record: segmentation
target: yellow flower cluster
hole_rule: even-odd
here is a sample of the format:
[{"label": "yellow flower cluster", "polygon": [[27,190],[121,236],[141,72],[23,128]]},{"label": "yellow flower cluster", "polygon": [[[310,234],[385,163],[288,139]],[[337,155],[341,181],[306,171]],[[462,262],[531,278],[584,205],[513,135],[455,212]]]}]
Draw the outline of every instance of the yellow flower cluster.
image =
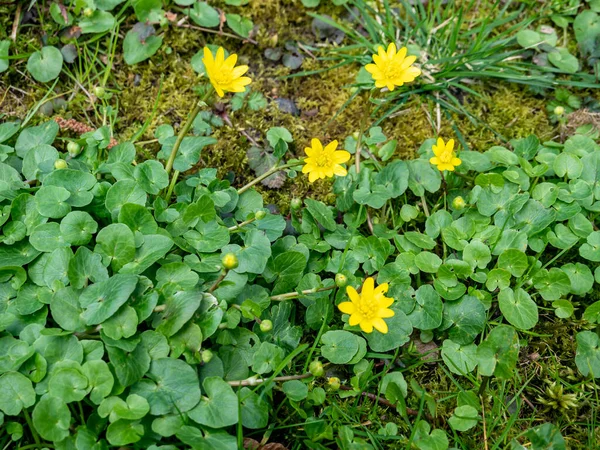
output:
[{"label": "yellow flower cluster", "polygon": [[[373,278],[369,277],[364,282],[360,294],[351,286],[346,287],[346,291],[350,301],[340,303],[338,307],[341,312],[349,315],[349,326],[359,325],[363,332],[371,333],[374,329],[382,333],[388,333],[388,326],[384,319],[393,317],[395,313],[390,307],[395,300],[384,296],[388,290],[388,283],[376,287]],[[365,68],[372,76],[376,88],[386,88],[391,91],[400,86],[413,81],[421,74],[421,70],[413,66],[416,60],[416,56],[407,56],[407,47],[402,47],[398,52],[394,43],[390,43],[386,50],[383,46],[379,46],[377,54],[373,55],[373,64],[367,64]],[[251,78],[243,76],[249,69],[246,65],[236,66],[238,55],[232,54],[226,59],[224,49],[220,47],[214,56],[209,48],[204,48],[203,62],[210,82],[219,96],[223,97],[226,92],[244,92],[247,85],[251,84]],[[347,150],[338,150],[338,141],[334,140],[324,146],[318,138],[312,138],[310,147],[304,149],[306,155],[302,172],[308,175],[309,182],[334,176],[347,176],[347,170],[342,164],[348,162],[351,156]],[[454,151],[454,140],[450,139],[446,144],[442,138],[438,138],[432,149],[435,156],[430,159],[430,163],[436,166],[441,171],[453,171],[462,163]]]}]

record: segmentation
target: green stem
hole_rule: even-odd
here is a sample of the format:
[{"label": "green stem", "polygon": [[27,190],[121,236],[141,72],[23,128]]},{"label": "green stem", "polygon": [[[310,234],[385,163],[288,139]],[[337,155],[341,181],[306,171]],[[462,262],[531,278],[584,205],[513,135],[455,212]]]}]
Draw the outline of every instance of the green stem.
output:
[{"label": "green stem", "polygon": [[224,268],[222,272],[215,282],[209,289],[208,292],[211,293],[215,291],[219,285],[223,280],[226,276],[228,272],[229,271],[225,269]]},{"label": "green stem", "polygon": [[179,171],[175,170],[171,179],[165,198],[167,202],[171,197],[173,190],[178,178],[180,173]]},{"label": "green stem", "polygon": [[356,145],[355,154],[355,166],[357,175],[360,171],[360,162],[362,139],[364,131],[365,131],[366,123],[370,115],[371,105],[371,92],[369,91],[364,94],[366,103],[363,115],[361,119],[359,130],[359,134]]},{"label": "green stem", "polygon": [[39,443],[41,444],[31,444],[20,447],[17,449],[20,450],[35,449],[40,448],[38,449],[47,448],[55,448],[54,445],[45,443],[43,444]]},{"label": "green stem", "polygon": [[228,228],[229,232],[234,232],[255,221],[256,219],[256,217],[252,217],[254,218],[249,219],[238,224]]},{"label": "green stem", "polygon": [[337,286],[333,285],[332,286],[320,288],[315,288],[298,292],[293,292],[271,296],[270,299],[272,301],[283,301],[288,299],[292,299],[298,297],[302,295],[307,295],[319,292],[321,292],[333,289]]},{"label": "green stem", "polygon": [[421,197],[422,204],[424,212],[426,217],[429,217],[430,215],[426,200],[424,193]]},{"label": "green stem", "polygon": [[26,408],[23,409],[24,416],[35,442],[37,446],[40,446],[41,442],[36,430],[35,429],[30,415]]},{"label": "green stem", "polygon": [[[181,129],[166,164],[165,169],[168,176],[171,171],[180,146],[183,140],[192,126],[195,119],[202,107],[206,105],[205,102],[212,93],[212,88],[209,88],[201,99],[198,101],[189,115],[184,125]],[[174,180],[176,180],[179,173],[177,170],[173,175],[168,192],[172,192],[172,186],[174,186]],[[167,196],[168,201],[169,196]]]},{"label": "green stem", "polygon": [[[313,377],[314,375],[309,372],[299,375],[281,376],[268,379],[254,378],[252,377],[248,379],[244,380],[233,381],[229,381],[228,384],[235,387],[242,386],[255,386],[263,383],[267,381],[272,381],[276,382],[285,381],[296,380]],[[324,364],[324,368],[325,366],[328,364]]]},{"label": "green stem", "polygon": [[253,180],[241,188],[236,192],[240,195],[247,190],[261,181],[265,179],[275,173],[282,170],[293,167],[303,164],[302,162],[293,162],[295,163],[290,163],[279,166],[274,167],[268,171]]}]

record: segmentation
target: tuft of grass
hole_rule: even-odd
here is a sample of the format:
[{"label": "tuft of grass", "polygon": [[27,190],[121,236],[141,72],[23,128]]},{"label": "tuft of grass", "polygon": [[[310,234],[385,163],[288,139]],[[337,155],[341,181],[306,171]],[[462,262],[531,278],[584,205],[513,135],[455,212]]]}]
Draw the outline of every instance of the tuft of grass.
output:
[{"label": "tuft of grass", "polygon": [[[515,34],[540,18],[522,2],[480,2],[473,0],[463,2],[435,0],[428,2],[411,2],[404,0],[392,3],[388,0],[369,2],[362,0],[351,0],[346,4],[348,21],[335,20],[325,15],[311,14],[315,18],[344,32],[350,41],[347,45],[326,48],[321,57],[334,68],[350,65],[363,66],[371,61],[371,56],[380,45],[395,42],[408,47],[409,53],[417,56],[423,73],[415,82],[400,89],[380,95],[373,115],[377,118],[375,124],[394,116],[407,107],[410,98],[416,95],[437,105],[438,129],[440,116],[464,115],[472,122],[480,126],[490,126],[464,106],[463,96],[481,97],[476,86],[483,82],[493,83],[504,82],[520,84],[538,92],[563,86],[582,88],[600,88],[593,74],[579,73],[568,77],[558,69],[536,66],[524,60],[524,50],[515,46]],[[361,68],[353,86],[371,88],[369,75]],[[313,75],[319,71],[304,71],[290,76]]]}]

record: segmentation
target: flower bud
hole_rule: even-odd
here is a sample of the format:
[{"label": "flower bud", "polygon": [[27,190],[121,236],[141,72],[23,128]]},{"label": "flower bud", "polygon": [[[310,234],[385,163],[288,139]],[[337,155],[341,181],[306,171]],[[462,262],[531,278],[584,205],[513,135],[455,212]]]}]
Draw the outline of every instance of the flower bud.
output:
[{"label": "flower bud", "polygon": [[562,116],[563,115],[565,111],[564,107],[559,105],[554,108],[554,114],[558,116]]},{"label": "flower bud", "polygon": [[214,356],[212,351],[207,349],[208,350],[203,350],[201,353],[201,358],[203,362],[204,363],[208,363],[212,360],[213,356]]},{"label": "flower bud", "polygon": [[322,364],[319,360],[315,359],[310,363],[309,367],[309,371],[313,376],[318,377],[322,376],[324,373],[324,369]]},{"label": "flower bud", "polygon": [[293,198],[291,201],[290,205],[292,209],[297,210],[301,208],[302,207],[302,203],[301,199],[297,198]]},{"label": "flower bud", "polygon": [[222,258],[222,263],[224,268],[228,270],[230,270],[234,269],[238,267],[239,263],[238,259],[236,255],[232,253],[226,253]]},{"label": "flower bud", "polygon": [[59,159],[55,161],[54,165],[55,169],[59,170],[67,168],[67,164],[65,160]]},{"label": "flower bud", "polygon": [[92,16],[94,12],[93,9],[88,7],[88,8],[83,9],[82,14],[86,17],[88,17]]},{"label": "flower bud", "polygon": [[104,88],[100,86],[98,86],[94,88],[94,95],[99,98],[103,98],[105,94],[106,93]]},{"label": "flower bud", "polygon": [[70,156],[73,157],[77,156],[80,152],[81,151],[81,147],[77,142],[71,141],[67,144],[67,150]]},{"label": "flower bud", "polygon": [[329,377],[327,380],[329,387],[331,390],[336,391],[340,389],[341,383],[340,379],[337,377]]},{"label": "flower bud", "polygon": [[255,213],[255,218],[256,220],[260,220],[262,219],[266,216],[266,212],[264,210],[260,210]]},{"label": "flower bud", "polygon": [[453,208],[457,210],[461,210],[465,208],[466,204],[466,203],[463,197],[462,196],[458,196],[453,199],[452,204]]},{"label": "flower bud", "polygon": [[266,333],[272,330],[273,328],[273,324],[271,320],[262,320],[260,324],[260,330],[264,333]]},{"label": "flower bud", "polygon": [[335,282],[337,287],[342,288],[346,286],[348,282],[348,281],[347,277],[343,274],[341,273],[337,273],[335,277]]}]

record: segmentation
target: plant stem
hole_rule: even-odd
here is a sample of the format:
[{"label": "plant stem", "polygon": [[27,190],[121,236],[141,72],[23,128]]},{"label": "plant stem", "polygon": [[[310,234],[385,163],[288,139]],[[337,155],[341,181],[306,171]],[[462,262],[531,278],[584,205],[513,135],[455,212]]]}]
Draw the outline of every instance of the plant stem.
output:
[{"label": "plant stem", "polygon": [[421,197],[422,204],[424,212],[426,217],[429,217],[430,215],[426,200],[424,193]]},{"label": "plant stem", "polygon": [[216,290],[219,285],[223,280],[226,276],[228,272],[228,270],[224,269],[217,280],[215,282],[209,289],[208,292],[211,293],[215,290]]},{"label": "plant stem", "polygon": [[31,417],[28,411],[24,407],[23,411],[24,415],[25,418],[32,435],[34,440],[36,444],[36,446],[40,446],[41,442],[37,432],[34,427]]},{"label": "plant stem", "polygon": [[309,372],[299,375],[284,376],[276,377],[271,379],[251,378],[244,380],[233,381],[229,381],[228,384],[235,387],[244,386],[255,386],[262,383],[266,381],[284,381],[297,380],[311,377],[314,375]]},{"label": "plant stem", "polygon": [[[165,169],[168,176],[171,171],[180,146],[183,140],[192,126],[195,119],[202,108],[207,104],[205,102],[212,93],[212,86],[206,92],[200,100],[198,101],[189,115],[184,125],[181,129],[166,164]],[[180,171],[176,171],[173,175],[168,191],[166,200],[168,200],[176,179]]]},{"label": "plant stem", "polygon": [[361,119],[359,131],[359,135],[357,140],[355,152],[355,166],[357,175],[360,171],[360,157],[361,153],[360,146],[361,148],[363,134],[365,130],[367,120],[370,114],[371,105],[370,98],[370,91],[368,95],[366,92],[364,96],[366,101],[365,109],[363,113],[363,117]]},{"label": "plant stem", "polygon": [[247,190],[261,181],[273,174],[279,171],[289,168],[301,165],[303,162],[296,162],[294,163],[290,163],[279,166],[274,167],[269,170],[263,174],[253,180],[241,188],[236,192],[240,195]]},{"label": "plant stem", "polygon": [[35,449],[40,448],[38,449],[47,448],[55,448],[54,445],[45,443],[43,444],[39,443],[41,444],[31,444],[20,447],[17,449],[20,450]]},{"label": "plant stem", "polygon": [[234,226],[228,228],[229,232],[233,232],[238,230],[247,225],[255,221],[256,219],[256,217],[252,217],[254,218],[249,219],[238,224]]},{"label": "plant stem", "polygon": [[302,295],[306,295],[329,290],[333,289],[337,286],[333,285],[332,286],[320,288],[315,288],[298,292],[293,292],[271,296],[270,299],[272,301],[283,301],[288,299],[292,299],[298,297]]},{"label": "plant stem", "polygon": [[178,178],[180,173],[179,171],[175,170],[171,179],[165,198],[167,202],[171,197],[173,190]]}]

